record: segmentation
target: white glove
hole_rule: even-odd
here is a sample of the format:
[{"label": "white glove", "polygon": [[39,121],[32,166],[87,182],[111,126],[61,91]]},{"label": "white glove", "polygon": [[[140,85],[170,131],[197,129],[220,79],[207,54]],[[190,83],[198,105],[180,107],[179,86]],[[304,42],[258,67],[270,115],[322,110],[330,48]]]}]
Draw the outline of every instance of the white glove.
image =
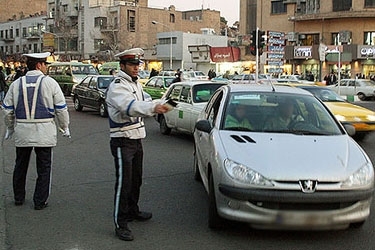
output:
[{"label": "white glove", "polygon": [[66,130],[60,128],[61,133],[62,131],[62,136],[65,137],[71,138],[71,136],[69,128],[64,129]]},{"label": "white glove", "polygon": [[6,129],[6,131],[4,139],[6,140],[11,139],[14,132],[14,130],[10,129]]}]

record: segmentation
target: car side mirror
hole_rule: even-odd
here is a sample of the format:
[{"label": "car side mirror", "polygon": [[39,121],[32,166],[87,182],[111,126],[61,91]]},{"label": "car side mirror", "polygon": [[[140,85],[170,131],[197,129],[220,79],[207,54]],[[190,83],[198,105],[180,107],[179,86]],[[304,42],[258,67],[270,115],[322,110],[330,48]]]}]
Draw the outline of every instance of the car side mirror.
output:
[{"label": "car side mirror", "polygon": [[200,131],[207,132],[205,133],[210,133],[212,129],[212,127],[209,121],[207,120],[200,120],[196,122],[195,128]]},{"label": "car side mirror", "polygon": [[348,135],[353,136],[354,136],[356,132],[354,126],[350,124],[344,124],[344,127],[348,134]]}]

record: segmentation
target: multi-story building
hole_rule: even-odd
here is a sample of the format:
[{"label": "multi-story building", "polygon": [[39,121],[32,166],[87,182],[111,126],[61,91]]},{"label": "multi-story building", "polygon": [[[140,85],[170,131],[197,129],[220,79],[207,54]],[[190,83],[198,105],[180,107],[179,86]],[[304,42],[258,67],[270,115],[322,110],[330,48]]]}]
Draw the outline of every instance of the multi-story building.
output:
[{"label": "multi-story building", "polygon": [[[358,73],[367,76],[375,74],[375,61],[373,60],[375,52],[375,0],[331,0],[327,1],[317,0],[274,0],[270,1],[256,0],[240,0],[240,34],[250,34],[257,26],[260,30],[284,32],[286,41],[285,46],[283,71],[290,74],[296,72],[301,73],[312,72],[320,80],[328,73],[334,71],[344,77],[355,77]],[[264,65],[259,70],[266,71],[270,68],[267,64],[267,53],[262,54]]]},{"label": "multi-story building", "polygon": [[[171,40],[174,47],[178,38],[172,35],[177,31],[188,33],[202,33],[201,29],[212,29],[216,34],[220,34],[220,11],[205,9],[186,11],[177,11],[174,6],[162,9],[148,8],[148,0],[44,0],[44,7],[40,6],[40,18],[37,29],[32,29],[33,36],[28,40],[16,43],[16,39],[10,38],[10,33],[15,32],[11,28],[11,22],[21,23],[23,27],[29,27],[29,24],[23,24],[26,20],[24,15],[12,15],[13,19],[0,24],[0,31],[3,35],[0,39],[0,51],[2,58],[18,53],[24,53],[25,44],[28,52],[37,52],[49,50],[60,56],[59,60],[82,60],[89,59],[114,60],[113,55],[119,51],[134,47],[143,47],[146,52],[146,60],[164,60],[158,58],[157,49],[159,44]],[[171,39],[157,39],[157,33],[169,33]],[[39,39],[32,40],[37,33]],[[22,48],[18,48],[16,44],[22,44]],[[163,51],[163,43],[159,49]],[[10,14],[17,11],[9,10]],[[23,3],[18,3],[20,7]],[[169,60],[164,63],[168,64]]]}]

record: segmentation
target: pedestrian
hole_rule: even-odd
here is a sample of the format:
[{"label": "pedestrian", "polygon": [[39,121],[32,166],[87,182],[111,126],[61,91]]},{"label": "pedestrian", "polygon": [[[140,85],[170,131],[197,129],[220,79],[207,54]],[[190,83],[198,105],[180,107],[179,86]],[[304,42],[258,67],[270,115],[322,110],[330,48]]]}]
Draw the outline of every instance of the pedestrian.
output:
[{"label": "pedestrian", "polygon": [[142,182],[143,156],[142,140],[146,135],[143,117],[152,116],[158,113],[164,113],[168,111],[167,105],[145,101],[142,86],[138,81],[138,73],[144,51],[140,48],[133,48],[114,55],[120,58],[120,70],[113,81],[108,88],[106,96],[106,101],[108,109],[110,129],[110,146],[111,152],[114,158],[116,175],[114,202],[114,215],[115,233],[118,238],[122,240],[130,241],[134,239],[131,231],[128,226],[128,222],[133,220],[144,221],[151,219],[153,213],[140,211],[138,204],[140,193],[140,189]]},{"label": "pedestrian", "polygon": [[0,66],[0,105],[2,104],[5,94],[6,89],[6,85],[5,76],[3,72],[3,68],[4,67]]},{"label": "pedestrian", "polygon": [[27,59],[27,66],[29,70],[26,75],[19,78],[11,84],[3,102],[3,108],[5,112],[5,123],[7,128],[5,138],[7,140],[12,138],[13,133],[16,149],[16,156],[15,165],[13,173],[13,186],[15,205],[24,205],[26,192],[25,188],[27,171],[32,150],[34,149],[36,156],[37,177],[33,199],[35,210],[41,210],[47,207],[51,184],[52,150],[57,142],[57,132],[55,118],[58,123],[59,130],[63,132],[63,136],[70,137],[69,124],[69,115],[65,99],[62,91],[57,82],[50,77],[45,75],[47,70],[47,63],[46,59],[50,54],[50,52],[43,53],[23,54]]}]

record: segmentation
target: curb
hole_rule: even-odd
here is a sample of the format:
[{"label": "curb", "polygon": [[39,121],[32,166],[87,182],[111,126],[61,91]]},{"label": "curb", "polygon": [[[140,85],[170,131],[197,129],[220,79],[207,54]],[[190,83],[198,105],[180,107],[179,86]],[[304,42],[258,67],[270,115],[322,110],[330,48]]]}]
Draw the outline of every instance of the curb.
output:
[{"label": "curb", "polygon": [[5,191],[3,178],[4,172],[4,151],[3,144],[4,140],[5,126],[3,123],[4,117],[3,112],[0,108],[0,161],[0,181],[1,189],[0,193],[1,197],[0,200],[0,249],[7,249],[6,246],[6,226],[5,213],[6,215],[5,208],[5,198],[4,189]]}]

